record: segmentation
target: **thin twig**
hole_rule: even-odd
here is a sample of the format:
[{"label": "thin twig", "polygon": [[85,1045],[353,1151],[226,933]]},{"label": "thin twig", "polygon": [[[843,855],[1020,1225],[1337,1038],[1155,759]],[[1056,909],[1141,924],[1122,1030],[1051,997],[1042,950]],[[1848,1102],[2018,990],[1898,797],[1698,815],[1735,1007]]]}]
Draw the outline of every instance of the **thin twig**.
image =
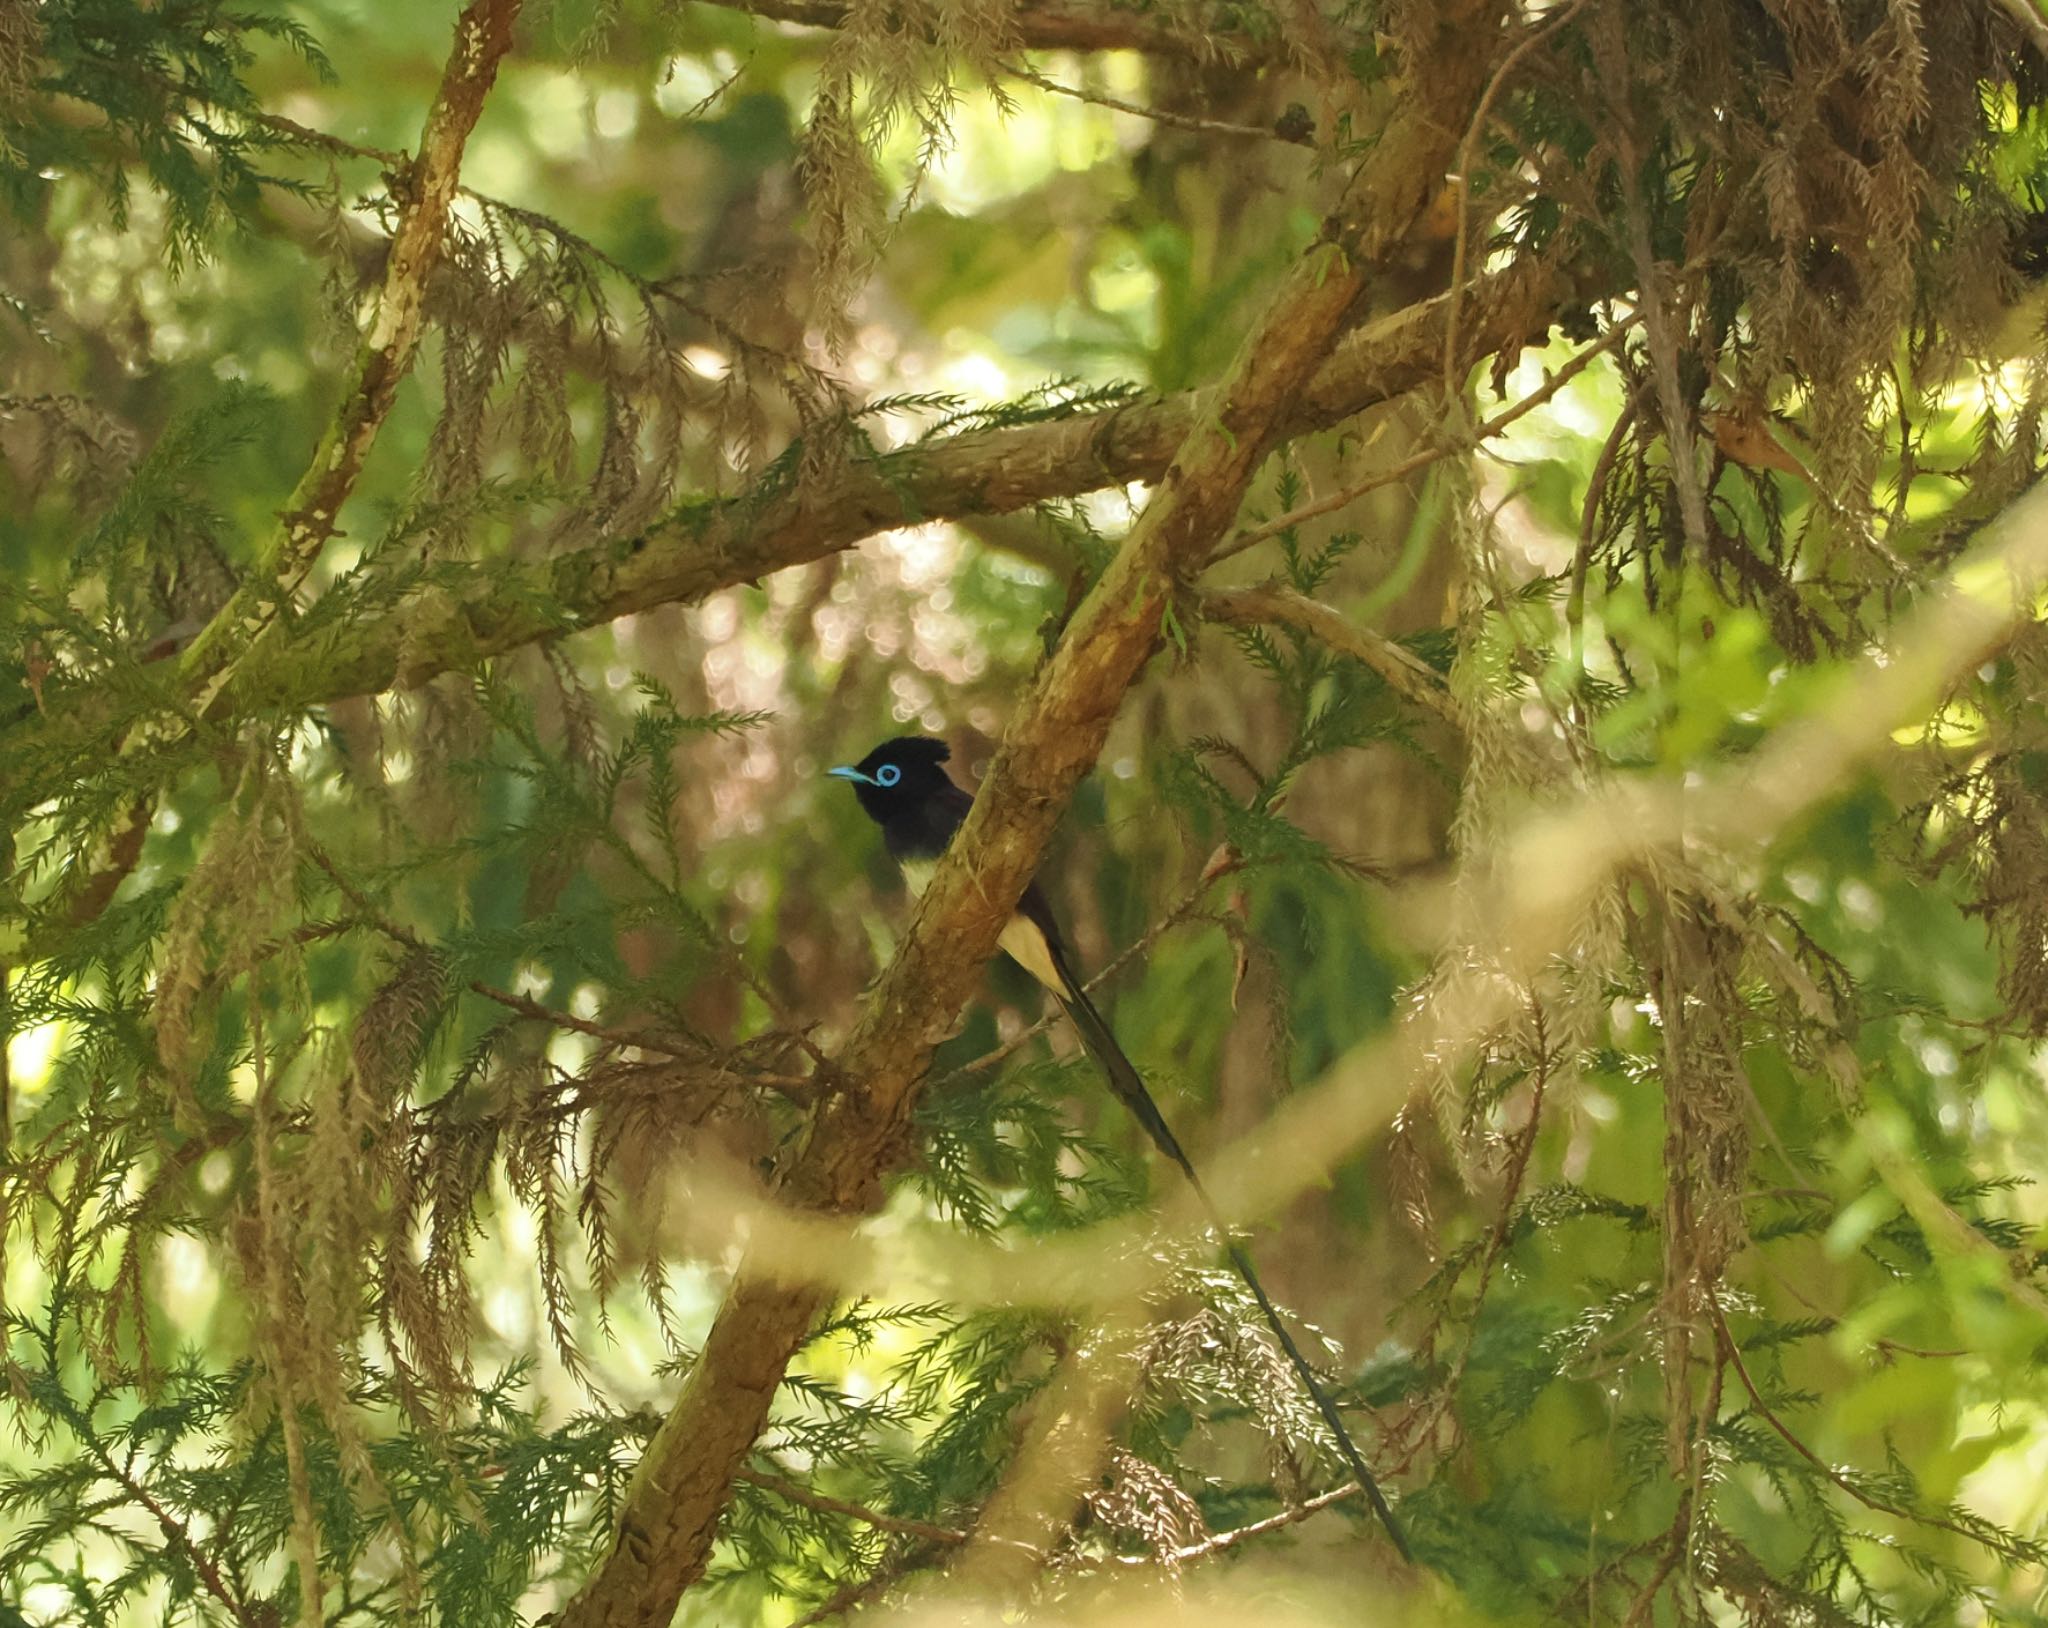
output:
[{"label": "thin twig", "polygon": [[[1408,1468],[1450,1408],[1466,1372],[1477,1340],[1476,1329],[1500,1260],[1510,1240],[1519,1201],[1542,1124],[1542,1113],[1554,1057],[1545,1043],[1544,1008],[1533,996],[1529,1003],[1536,1036],[1536,1058],[1526,1124],[1511,1144],[1502,1192],[1480,1260],[1471,1307],[1466,1317],[1469,1335],[1432,1401],[1404,1429],[1404,1455],[1387,1473],[1398,1476]],[[1446,1313],[1441,1305],[1427,1339],[1432,1345]]]},{"label": "thin twig", "polygon": [[685,1061],[702,1062],[706,1056],[705,1048],[688,1049],[678,1043],[641,1031],[615,1029],[589,1021],[521,995],[473,979],[468,987],[475,993],[530,1019],[584,1035],[614,1047],[635,1049]]},{"label": "thin twig", "polygon": [[1552,398],[1598,357],[1609,352],[1639,319],[1634,313],[1615,323],[1601,338],[1566,361],[1536,390],[1472,430],[1441,445],[1426,449],[1353,485],[1299,507],[1235,537],[1212,553],[1208,563],[1212,565],[1237,555],[1308,520],[1345,507],[1372,492],[1395,483],[1452,455],[1473,450]]},{"label": "thin twig", "polygon": [[899,1552],[865,1577],[846,1584],[820,1605],[791,1624],[789,1628],[814,1628],[872,1600],[896,1582],[921,1559],[924,1551],[914,1548]]},{"label": "thin twig", "polygon": [[322,844],[309,840],[302,845],[306,855],[356,910],[362,923],[415,951],[425,951],[430,947],[412,930],[388,915],[376,902],[350,881]]},{"label": "thin twig", "polygon": [[[1324,1493],[1315,1495],[1283,1511],[1172,1551],[1169,1557],[1172,1562],[1182,1564],[1230,1549],[1250,1540],[1292,1526],[1336,1504],[1357,1497],[1362,1489],[1355,1479]],[[1133,1557],[1128,1563],[1150,1564],[1147,1557]]]},{"label": "thin twig", "polygon": [[[1232,853],[1221,864],[1213,861],[1195,885],[1174,905],[1082,985],[1088,993],[1117,974],[1120,970],[1149,949],[1168,932],[1196,918],[1211,886],[1223,877],[1245,869],[1249,862]],[[995,1067],[1053,1026],[1062,1013],[1051,1008],[1039,1020],[996,1047],[932,1080],[930,1090],[943,1090],[968,1077]]]},{"label": "thin twig", "polygon": [[1569,737],[1577,744],[1577,734],[1585,728],[1584,694],[1586,675],[1584,628],[1585,603],[1597,533],[1600,508],[1617,462],[1637,415],[1635,397],[1632,391],[1618,414],[1591,472],[1582,508],[1579,538],[1575,549],[1565,610],[1572,665],[1572,692],[1570,701],[1575,727]]},{"label": "thin twig", "polygon": [[276,1105],[265,1023],[261,967],[252,975],[249,1006],[250,1058],[255,1087],[252,1119],[255,1184],[257,1303],[262,1309],[258,1322],[258,1350],[271,1388],[284,1444],[290,1508],[290,1551],[298,1576],[300,1628],[320,1628],[324,1593],[318,1527],[314,1510],[296,1382],[285,1364],[278,1324],[290,1315],[287,1307],[292,1297],[283,1281],[280,1255],[288,1248],[277,1237],[281,1208],[273,1162],[277,1142],[271,1117]]},{"label": "thin twig", "polygon": [[1315,144],[1313,134],[1307,131],[1296,132],[1293,127],[1249,125],[1217,120],[1129,102],[1099,92],[1070,87],[1018,64],[999,64],[1003,71],[1044,91],[1172,127],[1236,137],[1272,140],[1313,148]]},{"label": "thin twig", "polygon": [[245,122],[279,135],[293,143],[315,148],[335,156],[373,159],[395,172],[403,172],[410,162],[409,156],[400,151],[342,138],[274,112],[259,110],[244,114]]},{"label": "thin twig", "polygon": [[1733,1367],[1750,1398],[1751,1410],[1828,1481],[1866,1508],[1958,1535],[2011,1560],[2031,1560],[2031,1556],[2016,1552],[1983,1531],[1975,1531],[1953,1521],[1889,1503],[1866,1492],[1815,1453],[1769,1407],[1749,1373],[1730,1332],[1720,1305],[1709,1299],[1716,1338],[1729,1365]]},{"label": "thin twig", "polygon": [[1632,1628],[1653,1618],[1655,1598],[1685,1552],[1692,1527],[1691,1514],[1694,1502],[1693,1491],[1689,1486],[1681,1494],[1679,1507],[1670,1526],[1663,1551],[1647,1582],[1639,1592],[1624,1621],[1623,1628]]},{"label": "thin twig", "polygon": [[[1229,12],[1214,7],[1157,7],[1093,3],[1089,0],[1031,0],[1010,9],[1003,24],[1023,46],[1033,49],[1086,51],[1125,50],[1193,59],[1207,65],[1218,60],[1238,65],[1285,61],[1286,47],[1277,29],[1228,27]],[[852,0],[706,0],[711,4],[766,20],[829,29],[846,28]],[[928,29],[914,36],[928,41],[935,37]]]},{"label": "thin twig", "polygon": [[96,1438],[81,1427],[79,1437],[107,1477],[114,1481],[153,1518],[168,1541],[185,1560],[208,1593],[214,1596],[243,1628],[262,1628],[265,1620],[230,1588],[217,1563],[192,1537],[187,1529],[110,1455]]},{"label": "thin twig", "polygon": [[1462,292],[1469,251],[1469,212],[1470,176],[1478,137],[1491,112],[1495,100],[1513,70],[1528,53],[1570,23],[1584,6],[1586,0],[1574,0],[1566,9],[1529,34],[1503,60],[1490,79],[1461,140],[1452,179],[1456,225],[1450,281],[1443,368],[1445,396],[1450,399],[1457,394],[1457,364]]},{"label": "thin twig", "polygon": [[[1616,110],[1623,114],[1613,126],[1629,252],[1637,273],[1651,379],[1669,455],[1668,472],[1677,496],[1686,539],[1694,549],[1705,549],[1709,538],[1706,499],[1695,449],[1697,395],[1689,401],[1679,370],[1680,335],[1671,324],[1677,289],[1689,266],[1667,282],[1650,233],[1649,210],[1638,175],[1639,158],[1625,109]],[[1596,60],[1606,73],[1628,71],[1627,44],[1622,29],[1601,31],[1596,44]],[[1666,288],[1674,291],[1667,304]]]}]

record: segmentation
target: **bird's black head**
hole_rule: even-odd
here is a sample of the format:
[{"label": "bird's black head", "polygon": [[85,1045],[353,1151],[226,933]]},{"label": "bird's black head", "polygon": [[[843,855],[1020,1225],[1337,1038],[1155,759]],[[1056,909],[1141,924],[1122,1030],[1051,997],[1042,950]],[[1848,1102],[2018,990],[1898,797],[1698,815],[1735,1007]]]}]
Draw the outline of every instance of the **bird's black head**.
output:
[{"label": "bird's black head", "polygon": [[953,783],[942,766],[951,754],[946,742],[928,737],[911,736],[893,739],[876,747],[856,765],[833,767],[828,774],[852,782],[862,809],[876,822],[885,823]]}]

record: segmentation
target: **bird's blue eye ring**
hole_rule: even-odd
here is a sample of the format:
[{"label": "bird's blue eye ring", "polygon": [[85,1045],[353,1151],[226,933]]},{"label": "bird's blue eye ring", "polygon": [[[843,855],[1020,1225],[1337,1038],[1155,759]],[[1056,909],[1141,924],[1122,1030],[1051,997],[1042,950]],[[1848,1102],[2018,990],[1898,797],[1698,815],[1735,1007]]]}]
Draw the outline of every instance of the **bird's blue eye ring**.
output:
[{"label": "bird's blue eye ring", "polygon": [[894,787],[901,779],[901,770],[896,764],[883,764],[875,773],[875,782],[882,787]]}]

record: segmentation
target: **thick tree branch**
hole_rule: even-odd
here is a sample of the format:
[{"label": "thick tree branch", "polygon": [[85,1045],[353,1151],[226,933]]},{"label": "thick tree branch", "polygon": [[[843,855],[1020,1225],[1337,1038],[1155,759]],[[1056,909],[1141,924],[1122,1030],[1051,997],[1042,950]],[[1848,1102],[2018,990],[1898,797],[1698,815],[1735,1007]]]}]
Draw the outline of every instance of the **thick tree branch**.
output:
[{"label": "thick tree branch", "polygon": [[394,184],[400,207],[381,286],[371,303],[367,327],[339,408],[282,515],[282,529],[270,539],[257,569],[186,650],[180,661],[180,679],[203,713],[229,675],[237,649],[245,649],[266,631],[335,531],[340,514],[418,349],[429,279],[442,254],[449,207],[456,193],[462,153],[510,45],[522,0],[471,0],[456,22],[455,44],[422,130],[418,158]]},{"label": "thick tree branch", "polygon": [[[837,1062],[838,1091],[823,1104],[783,1176],[784,1195],[800,1207],[848,1215],[874,1208],[887,1170],[900,1162],[911,1110],[932,1054],[972,990],[1074,787],[1093,764],[1126,692],[1148,661],[1177,588],[1233,521],[1247,487],[1338,339],[1379,260],[1406,236],[1428,202],[1449,152],[1442,110],[1470,107],[1493,57],[1500,18],[1499,0],[1460,0],[1444,8],[1435,50],[1424,53],[1356,187],[1349,221],[1337,221],[1294,270],[1238,356],[1227,382],[1194,421],[1141,516],[1020,704],[970,815],[930,881],[906,934]],[[676,1403],[644,1454],[626,1498],[617,1545],[561,1619],[567,1628],[618,1628],[667,1619],[682,1591],[702,1574],[736,1472],[762,1426],[781,1374],[830,1296],[821,1286],[780,1281],[766,1263],[743,1265]]]},{"label": "thick tree branch", "polygon": [[[1129,482],[1157,482],[1189,432],[1214,406],[1210,388],[1004,429],[966,434],[868,459],[850,459],[825,479],[788,490],[684,506],[649,532],[536,561],[495,561],[405,597],[342,638],[301,640],[236,677],[222,699],[232,710],[300,706],[341,696],[416,687],[435,675],[529,643],[668,603],[698,601],[711,593],[828,556],[900,526],[986,514],[1003,514]],[[1280,433],[1289,436],[1318,431],[1432,381],[1440,355],[1447,301],[1439,296],[1359,329],[1289,404]],[[1484,308],[1484,324],[1472,323],[1475,357],[1544,335],[1564,294],[1560,278],[1525,267],[1488,279],[1467,300]]]},{"label": "thick tree branch", "polygon": [[[336,591],[314,624],[269,638],[230,672],[211,706],[216,719],[269,711],[291,712],[351,695],[412,688],[495,655],[667,603],[682,603],[853,547],[866,538],[906,524],[1005,513],[1127,482],[1159,480],[1176,448],[1213,405],[1214,391],[1201,390],[1015,427],[967,434],[869,459],[845,461],[832,475],[797,488],[688,505],[648,532],[541,559],[437,566],[432,577],[384,578]],[[1438,295],[1354,330],[1286,407],[1280,434],[1312,433],[1434,381],[1440,369],[1448,299]],[[132,723],[132,700],[94,683],[50,676],[40,709],[26,699],[0,732],[8,769],[5,805],[16,813],[53,795]],[[1464,328],[1474,358],[1542,337],[1561,305],[1584,296],[1548,268],[1523,265],[1482,279],[1466,294]]]}]

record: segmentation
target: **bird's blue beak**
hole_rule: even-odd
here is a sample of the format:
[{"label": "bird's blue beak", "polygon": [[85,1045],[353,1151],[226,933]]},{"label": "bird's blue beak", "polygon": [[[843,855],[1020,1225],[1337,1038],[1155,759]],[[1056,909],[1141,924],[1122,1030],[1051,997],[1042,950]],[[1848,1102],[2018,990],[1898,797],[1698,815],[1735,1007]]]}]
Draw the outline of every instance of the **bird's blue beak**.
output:
[{"label": "bird's blue beak", "polygon": [[827,775],[861,784],[874,784],[871,778],[856,768],[842,765],[833,767],[826,771]]}]

